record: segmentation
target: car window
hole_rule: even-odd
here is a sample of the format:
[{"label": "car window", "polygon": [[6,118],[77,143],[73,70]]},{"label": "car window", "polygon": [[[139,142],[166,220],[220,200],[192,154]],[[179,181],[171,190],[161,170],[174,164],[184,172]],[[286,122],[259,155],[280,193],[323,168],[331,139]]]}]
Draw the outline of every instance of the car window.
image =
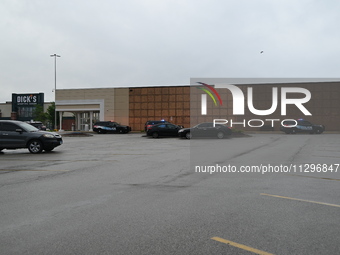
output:
[{"label": "car window", "polygon": [[33,132],[38,131],[40,130],[35,127],[27,123],[23,122],[19,122],[18,125],[19,127],[17,128],[21,128],[28,132]]},{"label": "car window", "polygon": [[1,123],[0,128],[1,131],[14,131],[19,128],[20,128],[20,127],[12,123]]},{"label": "car window", "polygon": [[171,124],[167,124],[167,128],[171,129],[175,129],[178,127],[175,125]]},{"label": "car window", "polygon": [[156,127],[160,128],[166,128],[166,125],[165,124],[161,124]]},{"label": "car window", "polygon": [[297,124],[293,121],[285,121],[284,120],[283,125],[294,125]]},{"label": "car window", "polygon": [[310,122],[306,121],[299,121],[299,125],[305,126],[309,126],[312,124]]},{"label": "car window", "polygon": [[99,122],[95,123],[95,125],[104,126],[108,125],[108,122]]},{"label": "car window", "polygon": [[166,121],[147,121],[145,125],[153,125],[163,123],[169,123]]}]

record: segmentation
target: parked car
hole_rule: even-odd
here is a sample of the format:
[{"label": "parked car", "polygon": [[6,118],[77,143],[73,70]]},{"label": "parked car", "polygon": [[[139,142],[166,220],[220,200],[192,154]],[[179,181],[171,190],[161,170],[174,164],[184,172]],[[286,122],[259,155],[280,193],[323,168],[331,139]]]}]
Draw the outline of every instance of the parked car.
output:
[{"label": "parked car", "polygon": [[166,123],[170,123],[164,120],[149,120],[145,123],[145,127],[144,129],[146,133],[150,128],[151,130],[152,126],[156,125],[157,124]]},{"label": "parked car", "polygon": [[29,124],[37,128],[37,129],[46,131],[47,128],[46,127],[41,121],[28,121],[30,122],[26,122]]},{"label": "parked car", "polygon": [[216,137],[221,139],[232,134],[232,131],[228,126],[220,124],[215,124],[211,122],[207,122],[205,123],[201,123],[191,128],[184,128],[179,130],[178,133],[180,137],[184,137],[188,139],[202,137]]},{"label": "parked car", "polygon": [[292,120],[288,120],[283,122],[283,125],[281,125],[280,130],[286,133],[287,134],[293,134],[297,133],[306,132],[312,134],[320,134],[324,132],[325,130],[325,126],[321,125],[316,125],[306,120],[302,119],[297,119],[296,122]]},{"label": "parked car", "polygon": [[147,130],[147,136],[152,136],[153,138],[164,137],[178,137],[178,131],[183,127],[174,124],[168,123],[160,123],[162,124],[157,124],[152,126],[152,127]]},{"label": "parked car", "polygon": [[96,122],[93,127],[93,131],[99,133],[97,134],[114,133],[127,133],[131,131],[131,126],[121,125],[119,123],[111,121],[99,121],[101,122]]},{"label": "parked car", "polygon": [[48,151],[52,151],[55,147],[60,146],[63,142],[61,135],[53,132],[42,131],[31,125],[27,123],[19,121],[5,120],[0,120],[0,151],[4,149],[12,149],[27,148],[32,153],[41,153],[43,150]]}]

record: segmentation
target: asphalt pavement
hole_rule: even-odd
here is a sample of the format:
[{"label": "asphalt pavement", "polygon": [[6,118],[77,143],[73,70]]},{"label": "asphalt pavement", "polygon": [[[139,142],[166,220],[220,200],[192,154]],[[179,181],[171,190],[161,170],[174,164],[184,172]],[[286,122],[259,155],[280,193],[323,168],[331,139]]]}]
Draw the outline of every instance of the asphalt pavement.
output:
[{"label": "asphalt pavement", "polygon": [[304,135],[268,134],[252,134],[247,137],[220,139],[206,139],[190,140],[174,138],[155,139],[142,136],[142,132],[127,134],[95,134],[89,137],[64,137],[64,144],[51,152],[34,155],[23,149],[13,151],[5,150],[0,154],[0,254],[9,254],[309,254],[340,254],[340,187],[340,138],[339,134]]}]

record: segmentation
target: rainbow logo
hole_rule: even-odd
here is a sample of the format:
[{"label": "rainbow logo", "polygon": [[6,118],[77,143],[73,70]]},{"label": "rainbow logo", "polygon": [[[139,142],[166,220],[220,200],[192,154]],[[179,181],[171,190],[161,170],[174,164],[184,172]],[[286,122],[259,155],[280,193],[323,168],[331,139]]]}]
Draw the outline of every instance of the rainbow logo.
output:
[{"label": "rainbow logo", "polygon": [[215,97],[216,96],[218,100],[220,105],[223,105],[222,100],[218,92],[212,86],[201,82],[196,82],[198,83],[204,86],[205,87],[195,87],[202,90],[207,93],[206,94],[202,94],[201,97],[201,113],[202,115],[206,115],[207,113],[207,94],[210,96],[216,107],[217,105],[217,101]]},{"label": "rainbow logo", "polygon": [[223,104],[221,98],[219,94],[212,86],[201,82],[196,82],[198,83],[204,86],[205,87],[197,87],[197,88],[202,90],[208,94],[212,99],[215,105],[216,106],[217,106],[217,102],[213,94],[212,94],[213,92],[216,96],[218,100],[220,105],[222,105]]}]

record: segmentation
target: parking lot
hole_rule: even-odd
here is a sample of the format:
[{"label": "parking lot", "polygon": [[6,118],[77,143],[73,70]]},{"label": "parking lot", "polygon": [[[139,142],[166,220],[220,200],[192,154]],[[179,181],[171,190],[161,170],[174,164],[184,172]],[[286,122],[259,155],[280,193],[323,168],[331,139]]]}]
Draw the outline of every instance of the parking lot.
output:
[{"label": "parking lot", "polygon": [[5,150],[0,155],[0,198],[1,206],[0,237],[2,254],[309,254],[340,254],[339,220],[340,210],[339,184],[340,142],[338,134],[311,135],[307,134],[288,135],[284,134],[252,134],[248,136],[223,139],[203,139],[191,140],[175,138],[162,138],[156,139],[144,137],[142,133],[95,135],[89,137],[64,137],[64,144],[49,153],[31,154],[25,149],[11,151]]}]

